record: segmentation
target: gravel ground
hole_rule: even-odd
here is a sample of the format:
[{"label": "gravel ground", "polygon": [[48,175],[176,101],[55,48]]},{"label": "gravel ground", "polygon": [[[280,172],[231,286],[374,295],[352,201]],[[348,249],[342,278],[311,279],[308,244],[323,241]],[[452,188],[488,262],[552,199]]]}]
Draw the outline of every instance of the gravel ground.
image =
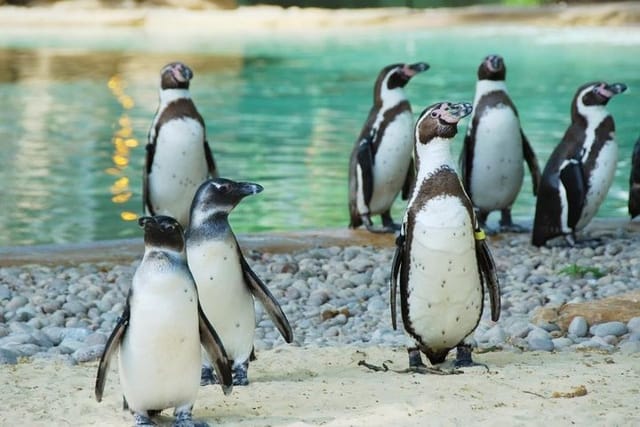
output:
[{"label": "gravel ground", "polygon": [[[502,290],[502,311],[500,320],[494,323],[489,320],[487,309],[473,336],[480,349],[501,349],[507,351],[570,351],[584,348],[631,353],[640,352],[640,316],[625,322],[610,322],[590,326],[583,317],[575,317],[566,333],[551,323],[533,324],[531,316],[537,307],[587,301],[640,289],[640,234],[622,230],[609,230],[590,235],[575,247],[558,246],[538,248],[529,245],[529,235],[506,234],[492,238],[489,243],[498,267]],[[245,254],[254,271],[264,280],[281,304],[293,327],[296,345],[318,347],[342,344],[397,346],[405,345],[407,340],[402,331],[391,329],[388,284],[393,249],[354,246],[317,248],[294,253],[276,254],[253,251]],[[122,309],[137,261],[124,264],[96,263],[67,266],[24,265],[0,268],[0,364],[15,364],[22,358],[56,358],[75,363],[97,359]],[[285,343],[258,303],[257,306],[256,350],[269,349]]]}]

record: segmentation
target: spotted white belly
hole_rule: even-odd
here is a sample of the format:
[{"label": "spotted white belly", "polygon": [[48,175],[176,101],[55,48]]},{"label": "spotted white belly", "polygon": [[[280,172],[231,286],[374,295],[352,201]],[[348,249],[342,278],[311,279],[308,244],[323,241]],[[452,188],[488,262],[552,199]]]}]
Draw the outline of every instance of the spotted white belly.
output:
[{"label": "spotted white belly", "polygon": [[201,305],[207,317],[218,334],[229,357],[234,362],[234,366],[244,363],[249,358],[253,345],[255,326],[255,310],[253,297],[244,280],[236,247],[234,241],[208,241],[198,245],[187,243],[187,253],[188,263],[197,284]]},{"label": "spotted white belly", "polygon": [[203,128],[198,121],[190,118],[185,118],[169,121],[162,126],[156,142],[156,148],[151,171],[148,178],[149,192],[150,201],[156,213],[174,217],[185,227],[189,221],[189,212],[193,197],[198,187],[208,176],[208,170],[203,146],[204,136]]},{"label": "spotted white belly", "polygon": [[459,199],[451,197],[439,197],[429,200],[417,216],[410,249],[410,267],[408,281],[409,320],[416,333],[421,336],[424,343],[433,349],[453,348],[475,329],[482,310],[482,286],[479,277],[475,251],[475,243],[471,221],[466,210]]},{"label": "spotted white belly", "polygon": [[361,197],[358,201],[358,212],[368,212],[372,214],[379,214],[388,210],[401,190],[409,167],[413,148],[413,138],[412,134],[413,118],[410,112],[403,112],[392,121],[386,129],[380,145],[376,153],[373,171],[373,191],[368,210]]},{"label": "spotted white belly", "polygon": [[121,344],[119,352],[119,372],[123,393],[131,409],[135,411],[171,408],[193,403],[196,398],[200,381],[201,354],[197,310],[197,294],[192,282],[186,279],[187,269],[154,274],[153,280],[148,277],[149,271],[139,271],[134,275],[129,326]]},{"label": "spotted white belly", "polygon": [[584,206],[579,220],[576,226],[576,230],[581,230],[587,225],[596,214],[600,206],[604,200],[612,184],[614,177],[617,164],[618,154],[617,145],[614,140],[609,140],[603,146],[597,158],[595,166],[590,176],[587,193]]},{"label": "spotted white belly", "polygon": [[502,105],[493,108],[487,109],[478,122],[473,159],[471,183],[471,191],[474,205],[484,211],[492,211],[510,207],[515,200],[522,185],[524,173],[522,142],[519,120],[511,108]]}]

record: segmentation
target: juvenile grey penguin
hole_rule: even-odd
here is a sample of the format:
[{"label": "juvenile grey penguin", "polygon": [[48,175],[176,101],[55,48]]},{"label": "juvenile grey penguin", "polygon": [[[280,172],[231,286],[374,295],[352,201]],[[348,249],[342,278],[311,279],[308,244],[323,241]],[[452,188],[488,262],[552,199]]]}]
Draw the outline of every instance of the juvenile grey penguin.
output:
[{"label": "juvenile grey penguin", "polygon": [[145,214],[150,215],[167,215],[176,218],[184,228],[188,225],[190,205],[194,195],[200,184],[210,176],[214,178],[218,175],[214,158],[206,138],[205,124],[190,95],[189,87],[193,74],[192,70],[183,63],[173,62],[162,68],[158,108],[149,130],[145,166],[143,174],[143,199]]},{"label": "juvenile grey penguin", "polygon": [[141,217],[139,223],[144,229],[145,252],[142,260],[135,272],[124,310],[107,342],[99,364],[95,387],[96,401],[101,401],[111,358],[119,350],[119,372],[125,405],[133,414],[137,425],[156,425],[150,418],[167,408],[175,408],[175,427],[206,426],[206,422],[194,424],[191,413],[200,384],[201,346],[206,350],[214,365],[224,392],[228,394],[232,388],[232,377],[229,361],[221,341],[200,307],[197,289],[186,262],[183,230],[177,221],[167,216]]},{"label": "juvenile grey penguin", "polygon": [[[351,153],[349,169],[349,198],[350,228],[357,228],[364,224],[370,232],[395,232],[400,227],[393,222],[390,211],[394,201],[402,189],[403,199],[407,198],[413,181],[414,169],[412,160],[413,140],[412,136],[413,126],[413,117],[410,104],[403,89],[413,76],[428,69],[429,65],[423,62],[412,64],[394,64],[384,67],[380,72],[374,85],[374,102],[368,117]],[[382,228],[374,228],[371,216],[381,214]]]},{"label": "juvenile grey penguin", "polygon": [[[249,359],[252,354],[256,320],[254,302],[254,297],[260,301],[287,343],[292,342],[293,334],[287,318],[276,300],[263,282],[252,270],[243,255],[228,221],[228,216],[231,211],[244,197],[261,192],[264,188],[257,184],[245,182],[236,182],[222,177],[205,181],[196,192],[191,209],[190,225],[186,234],[186,247],[188,264],[196,282],[204,311],[217,331],[232,363],[234,385],[248,385],[247,371]],[[210,366],[205,364],[202,371],[202,385],[215,382]]]},{"label": "juvenile grey penguin", "polygon": [[526,161],[532,177],[533,191],[535,197],[540,176],[540,170],[536,156],[522,129],[517,110],[507,91],[506,82],[506,68],[503,58],[498,55],[489,55],[483,60],[478,69],[473,111],[460,156],[462,180],[466,191],[475,206],[480,226],[485,227],[487,218],[490,212],[497,210],[501,211],[500,230],[522,232],[524,228],[512,222],[511,210],[522,185],[524,174],[524,161]]},{"label": "juvenile grey penguin", "polygon": [[633,150],[629,183],[628,211],[631,219],[633,219],[640,214],[640,139],[639,137],[634,146]]},{"label": "juvenile grey penguin", "polygon": [[421,359],[420,351],[424,353],[432,364],[442,363],[451,349],[457,347],[456,366],[473,365],[470,346],[463,342],[477,327],[483,310],[484,286],[488,289],[492,320],[497,321],[500,313],[500,291],[494,263],[482,231],[478,226],[472,204],[465,192],[456,171],[450,147],[456,134],[458,121],[472,112],[472,104],[441,102],[426,108],[418,118],[415,128],[415,152],[417,179],[405,213],[392,264],[390,290],[392,325],[396,330],[396,294],[399,286],[401,313],[405,331],[415,341],[415,346],[408,348],[410,369],[422,372],[427,369]]},{"label": "juvenile grey penguin", "polygon": [[571,111],[571,123],[560,142],[553,151],[544,169],[537,199],[532,238],[532,245],[541,246],[551,239],[563,235],[571,246],[575,243],[575,233],[581,230],[591,221],[606,196],[613,181],[617,165],[618,149],[615,139],[615,126],[613,118],[607,110],[606,105],[612,97],[625,91],[627,86],[622,83],[593,82],[585,84],[578,88],[572,102]]}]

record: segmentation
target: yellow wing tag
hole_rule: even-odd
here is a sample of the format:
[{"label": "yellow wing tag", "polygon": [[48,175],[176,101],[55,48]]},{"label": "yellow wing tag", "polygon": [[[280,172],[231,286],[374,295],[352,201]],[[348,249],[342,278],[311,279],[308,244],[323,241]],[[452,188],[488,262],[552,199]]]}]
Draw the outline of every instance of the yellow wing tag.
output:
[{"label": "yellow wing tag", "polygon": [[476,240],[480,241],[486,239],[486,235],[484,231],[485,230],[479,229],[478,230],[474,232],[475,241]]}]

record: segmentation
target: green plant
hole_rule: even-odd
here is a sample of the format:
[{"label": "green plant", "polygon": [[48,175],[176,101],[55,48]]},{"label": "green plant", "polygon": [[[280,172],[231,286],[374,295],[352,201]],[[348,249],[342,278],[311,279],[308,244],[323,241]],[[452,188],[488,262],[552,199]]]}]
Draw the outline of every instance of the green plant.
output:
[{"label": "green plant", "polygon": [[606,275],[603,271],[596,267],[588,267],[580,266],[574,263],[567,266],[559,271],[559,273],[568,275],[572,277],[579,277],[581,278],[588,274],[592,275],[596,278],[600,278]]}]

